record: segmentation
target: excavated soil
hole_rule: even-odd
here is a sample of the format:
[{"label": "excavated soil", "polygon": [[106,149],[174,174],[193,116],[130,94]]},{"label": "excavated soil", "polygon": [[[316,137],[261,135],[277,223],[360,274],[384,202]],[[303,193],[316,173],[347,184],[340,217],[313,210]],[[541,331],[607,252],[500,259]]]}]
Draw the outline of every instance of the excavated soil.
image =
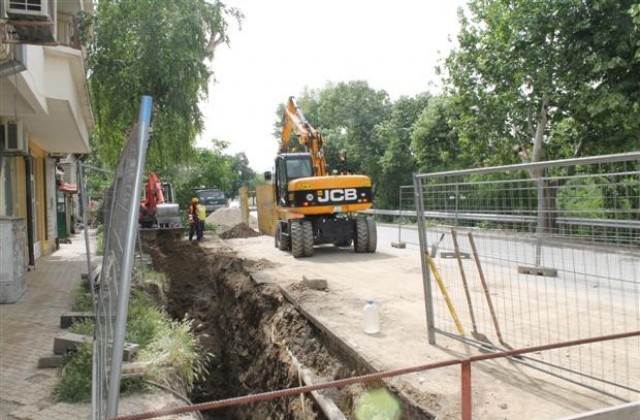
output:
[{"label": "excavated soil", "polygon": [[[305,366],[309,366],[324,380],[343,377],[352,372],[343,366],[324,349],[316,331],[297,312],[292,305],[285,302],[279,289],[273,285],[257,285],[251,279],[244,265],[256,267],[267,262],[249,262],[241,260],[225,249],[215,250],[203,249],[197,245],[182,242],[165,249],[149,247],[154,265],[170,277],[170,286],[166,296],[169,313],[177,319],[188,317],[196,320],[199,343],[214,355],[209,367],[210,376],[197,384],[190,396],[193,402],[204,402],[299,386],[298,374],[292,367],[291,353]],[[263,419],[270,418],[293,419],[315,419],[324,418],[310,398],[306,398],[303,409],[300,397],[296,396],[203,413],[207,419]],[[341,391],[338,397],[345,411],[349,411],[354,397],[362,387],[355,385]]]},{"label": "excavated soil", "polygon": [[[169,287],[164,294],[168,312],[176,319],[190,318],[196,320],[198,341],[213,356],[208,367],[209,375],[195,386],[189,396],[194,403],[206,402],[288,388],[304,385],[293,362],[293,356],[305,368],[313,372],[315,382],[326,382],[371,372],[347,356],[285,298],[278,285],[266,283],[256,283],[250,274],[273,264],[263,258],[257,261],[240,259],[229,247],[205,248],[196,243],[178,241],[155,244],[147,247],[155,268],[169,276]],[[205,419],[325,419],[324,414],[307,393],[304,399],[295,396],[205,412]],[[338,389],[320,391],[325,397],[330,398],[347,417],[351,418],[357,398],[368,388],[379,388],[382,382],[357,384]],[[423,411],[402,400],[405,418],[430,418]],[[236,226],[231,229],[237,237],[255,236],[256,232],[247,226]]]},{"label": "excavated soil", "polygon": [[218,235],[222,239],[244,238],[251,237],[260,236],[260,234],[250,227],[244,223],[239,223],[230,229],[223,232]]}]

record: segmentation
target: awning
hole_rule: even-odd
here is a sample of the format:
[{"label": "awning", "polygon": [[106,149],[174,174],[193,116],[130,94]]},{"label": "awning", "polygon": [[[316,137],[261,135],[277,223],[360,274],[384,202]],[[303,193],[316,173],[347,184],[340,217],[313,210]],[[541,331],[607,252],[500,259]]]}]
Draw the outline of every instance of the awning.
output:
[{"label": "awning", "polygon": [[72,194],[76,194],[78,191],[77,186],[76,184],[66,183],[63,182],[58,185],[58,190],[62,192]]}]

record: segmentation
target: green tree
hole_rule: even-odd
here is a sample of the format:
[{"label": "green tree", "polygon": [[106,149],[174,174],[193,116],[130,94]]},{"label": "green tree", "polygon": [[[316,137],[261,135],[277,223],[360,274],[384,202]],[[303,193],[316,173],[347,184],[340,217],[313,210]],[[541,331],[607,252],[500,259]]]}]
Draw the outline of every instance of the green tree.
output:
[{"label": "green tree", "polygon": [[399,190],[401,185],[408,185],[412,183],[412,175],[416,169],[416,162],[411,146],[411,138],[415,122],[427,107],[430,99],[430,94],[422,94],[414,97],[402,97],[393,103],[389,118],[375,126],[374,133],[375,142],[385,145],[385,149],[378,161],[381,172],[381,176],[377,179],[376,198],[376,206],[380,208],[397,208],[399,203]]},{"label": "green tree", "polygon": [[640,112],[638,103],[640,68],[638,44],[640,37],[637,24],[633,23],[636,0],[596,0],[588,2],[577,0],[552,0],[537,2],[526,0],[495,1],[491,0],[471,0],[469,4],[470,18],[461,14],[461,30],[458,38],[459,46],[446,60],[447,84],[453,103],[458,109],[454,126],[458,134],[462,151],[479,164],[513,163],[525,158],[533,161],[626,150],[637,146],[640,132]]},{"label": "green tree", "polygon": [[327,141],[329,153],[333,156],[338,156],[342,150],[346,151],[353,172],[368,174],[376,182],[381,175],[381,169],[378,162],[386,148],[386,144],[374,136],[375,126],[389,117],[391,110],[391,102],[386,91],[373,89],[364,81],[351,81],[338,83],[334,85],[330,84],[319,92],[318,99],[318,128],[332,136],[333,141]]},{"label": "green tree", "polygon": [[256,176],[256,174],[254,170],[250,168],[248,159],[245,153],[237,153],[231,157],[231,170],[236,177],[232,184],[230,194],[232,196],[237,196],[239,188],[240,188],[244,185],[250,186]]},{"label": "green tree", "polygon": [[450,97],[438,96],[430,98],[427,109],[420,115],[413,128],[411,139],[412,148],[417,164],[419,172],[435,172],[466,168],[472,164],[470,160],[466,160],[456,131],[452,124],[456,119],[456,109],[453,105]]},{"label": "green tree", "polygon": [[202,115],[197,102],[207,95],[207,87],[212,73],[206,61],[213,59],[215,46],[228,41],[227,31],[229,18],[240,20],[242,16],[237,9],[226,7],[221,1],[189,0],[158,1],[154,0],[102,0],[97,3],[95,15],[92,19],[93,36],[88,48],[87,66],[89,73],[89,83],[96,120],[96,128],[93,140],[93,149],[105,166],[114,166],[120,154],[126,133],[135,121],[141,95],[151,95],[154,101],[153,134],[147,159],[149,169],[160,172],[185,159],[193,147],[196,136],[203,128]]},{"label": "green tree", "polygon": [[181,165],[178,170],[174,171],[175,177],[173,180],[177,193],[177,200],[181,206],[186,206],[196,189],[208,187],[221,189],[227,194],[231,194],[233,186],[237,181],[239,174],[233,170],[234,162],[234,157],[225,153],[225,151],[228,146],[226,142],[218,140],[213,140],[213,149],[197,148],[193,150],[187,164]]}]

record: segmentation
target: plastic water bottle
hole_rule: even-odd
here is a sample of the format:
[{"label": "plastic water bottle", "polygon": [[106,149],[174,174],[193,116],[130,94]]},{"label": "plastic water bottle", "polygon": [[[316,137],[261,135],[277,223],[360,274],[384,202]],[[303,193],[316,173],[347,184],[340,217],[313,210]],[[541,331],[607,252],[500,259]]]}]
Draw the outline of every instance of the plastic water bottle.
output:
[{"label": "plastic water bottle", "polygon": [[363,322],[364,332],[368,334],[375,334],[379,332],[379,306],[375,301],[371,300],[367,300],[365,305],[363,309],[363,315],[364,313]]}]

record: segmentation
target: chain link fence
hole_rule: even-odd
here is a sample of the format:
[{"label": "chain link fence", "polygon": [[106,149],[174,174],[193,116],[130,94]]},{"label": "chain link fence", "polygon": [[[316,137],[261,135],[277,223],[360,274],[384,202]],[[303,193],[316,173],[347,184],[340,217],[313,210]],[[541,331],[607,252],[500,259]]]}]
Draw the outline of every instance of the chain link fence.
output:
[{"label": "chain link fence", "polygon": [[[456,339],[488,350],[518,348],[640,330],[640,152],[624,154],[488,168],[415,175],[414,180],[429,342],[435,344],[436,334]],[[517,360],[548,373],[624,400],[637,399],[640,393],[640,340],[636,337],[535,354]]]}]

